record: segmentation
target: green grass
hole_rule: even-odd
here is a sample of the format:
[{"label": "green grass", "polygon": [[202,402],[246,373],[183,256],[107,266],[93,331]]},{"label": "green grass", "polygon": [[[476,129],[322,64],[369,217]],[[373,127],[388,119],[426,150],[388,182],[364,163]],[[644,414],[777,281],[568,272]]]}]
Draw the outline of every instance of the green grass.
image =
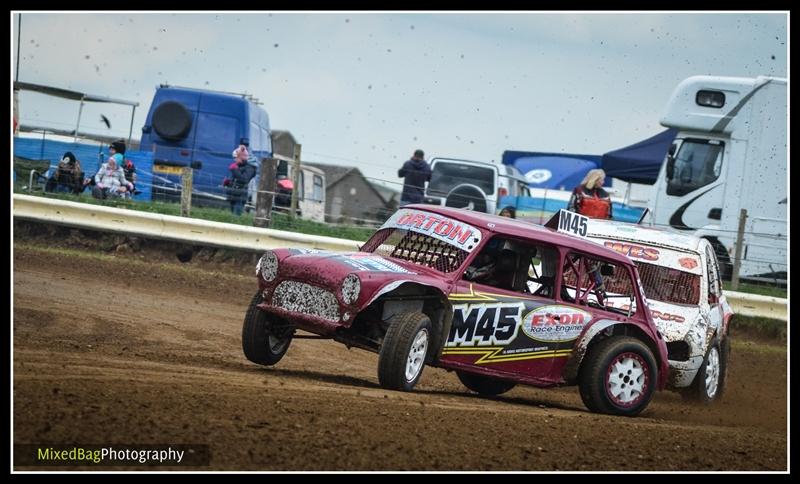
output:
[{"label": "green grass", "polygon": [[736,314],[731,322],[731,327],[734,335],[742,333],[764,338],[786,341],[787,335],[787,322],[768,318],[747,316]]},{"label": "green grass", "polygon": [[[769,285],[764,285],[748,283],[740,283],[737,291],[747,293],[768,296],[783,298],[787,298],[788,289]],[[730,282],[723,282],[723,290],[733,290]]]},{"label": "green grass", "polygon": [[[272,222],[269,228],[305,234],[317,235],[361,241],[366,241],[376,229],[363,227],[327,224],[301,219],[291,219],[288,214],[273,212]],[[107,206],[167,215],[180,216],[180,204],[163,202],[122,200],[99,200],[92,197],[89,193],[85,192],[78,196],[72,194],[58,193],[28,192],[22,191],[15,187],[15,192],[23,194]],[[208,207],[193,207],[190,212],[191,218],[248,226],[253,226],[253,213],[244,213],[240,216],[235,215],[227,209]]]}]

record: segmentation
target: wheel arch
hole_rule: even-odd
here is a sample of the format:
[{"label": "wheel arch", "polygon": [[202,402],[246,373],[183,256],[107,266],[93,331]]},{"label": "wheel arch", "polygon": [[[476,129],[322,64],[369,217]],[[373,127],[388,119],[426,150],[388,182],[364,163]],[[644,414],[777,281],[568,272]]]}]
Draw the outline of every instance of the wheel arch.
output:
[{"label": "wheel arch", "polygon": [[[563,373],[564,380],[569,384],[577,383],[582,362],[591,349],[599,342],[613,336],[629,336],[638,339],[649,348],[655,359],[658,368],[662,368],[667,362],[663,361],[656,342],[640,328],[634,324],[611,320],[600,320],[589,327],[579,339],[571,353]],[[659,388],[663,388],[662,382],[666,382],[666,376],[660,370],[658,376]]]},{"label": "wheel arch", "polygon": [[435,286],[413,281],[400,281],[402,282],[388,284],[381,289],[361,311],[365,311],[371,308],[380,309],[385,316],[385,303],[389,301],[393,302],[393,310],[400,312],[418,310],[427,316],[431,320],[432,330],[431,348],[435,350],[428,353],[428,358],[430,362],[438,361],[445,342],[449,334],[453,313],[452,305],[441,288]]}]

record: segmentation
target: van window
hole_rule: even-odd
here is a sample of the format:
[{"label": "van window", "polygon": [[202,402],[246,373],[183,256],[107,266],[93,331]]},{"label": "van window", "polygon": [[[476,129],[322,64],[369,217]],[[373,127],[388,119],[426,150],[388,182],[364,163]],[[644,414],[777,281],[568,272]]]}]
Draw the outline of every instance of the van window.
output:
[{"label": "van window", "polygon": [[314,187],[313,188],[313,192],[312,199],[315,201],[323,201],[323,182],[322,177],[318,175],[314,175],[313,180]]},{"label": "van window", "polygon": [[667,195],[682,196],[711,183],[719,178],[722,165],[722,157],[724,150],[724,143],[714,140],[686,139],[681,145],[675,157],[673,175],[668,181],[667,190]]},{"label": "van window", "polygon": [[203,147],[216,151],[231,152],[240,144],[237,135],[239,131],[239,121],[232,117],[217,114],[205,113],[199,113],[197,127],[197,139],[203,141]]},{"label": "van window", "polygon": [[487,168],[471,165],[437,161],[433,168],[431,179],[428,186],[428,193],[431,195],[445,196],[455,187],[462,184],[470,184],[475,185],[481,189],[486,195],[490,195],[494,194],[495,172],[493,168]]}]

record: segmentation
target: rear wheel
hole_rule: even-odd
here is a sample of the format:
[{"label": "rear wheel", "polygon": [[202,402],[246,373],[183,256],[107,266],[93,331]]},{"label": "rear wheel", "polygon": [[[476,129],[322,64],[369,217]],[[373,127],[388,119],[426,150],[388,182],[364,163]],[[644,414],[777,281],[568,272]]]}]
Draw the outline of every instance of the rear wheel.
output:
[{"label": "rear wheel", "polygon": [[286,353],[292,340],[293,330],[290,326],[271,319],[268,314],[256,307],[262,302],[262,295],[259,290],[253,297],[246,313],[242,333],[242,343],[244,353],[248,360],[258,364],[270,366],[278,363]]},{"label": "rear wheel", "polygon": [[615,336],[599,342],[590,349],[581,366],[579,381],[580,394],[585,405],[593,412],[627,416],[636,416],[647,407],[654,393],[657,376],[656,363],[651,351],[642,341],[629,337]]},{"label": "rear wheel", "polygon": [[379,356],[378,375],[380,384],[383,388],[395,390],[410,391],[420,379],[430,346],[432,325],[430,319],[425,314],[417,312],[409,312],[397,316],[389,327],[381,345]]},{"label": "rear wheel", "polygon": [[161,104],[154,110],[152,118],[152,125],[157,134],[163,138],[175,141],[185,138],[191,128],[192,122],[192,117],[187,108],[182,104],[176,101],[168,101]]},{"label": "rear wheel", "polygon": [[508,392],[516,386],[516,383],[500,380],[482,375],[473,374],[461,371],[456,371],[457,375],[460,381],[470,390],[482,395],[491,396],[496,396]]}]

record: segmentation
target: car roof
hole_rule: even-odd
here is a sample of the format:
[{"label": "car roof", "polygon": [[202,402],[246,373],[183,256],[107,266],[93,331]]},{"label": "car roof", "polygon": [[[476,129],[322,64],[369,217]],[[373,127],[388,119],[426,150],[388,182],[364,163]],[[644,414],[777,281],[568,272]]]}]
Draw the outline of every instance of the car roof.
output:
[{"label": "car roof", "polygon": [[692,235],[683,234],[660,228],[609,220],[589,219],[587,237],[600,237],[615,240],[637,242],[659,247],[701,254],[703,239]]},{"label": "car roof", "polygon": [[594,242],[558,232],[549,228],[529,222],[496,215],[453,208],[436,205],[413,204],[402,207],[408,209],[412,209],[430,212],[445,216],[474,226],[482,231],[522,238],[534,238],[539,241],[594,254],[625,265],[632,265],[632,261],[627,257],[611,249],[598,245]]}]

